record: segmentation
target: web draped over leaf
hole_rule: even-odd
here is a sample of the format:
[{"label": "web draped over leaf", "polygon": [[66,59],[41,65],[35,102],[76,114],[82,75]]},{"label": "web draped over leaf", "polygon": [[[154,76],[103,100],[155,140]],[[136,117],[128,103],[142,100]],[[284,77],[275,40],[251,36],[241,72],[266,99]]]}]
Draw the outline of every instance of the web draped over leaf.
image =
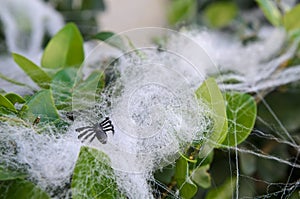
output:
[{"label": "web draped over leaf", "polygon": [[[94,198],[197,198],[236,198],[297,197],[299,189],[299,138],[297,134],[297,128],[280,118],[275,110],[276,106],[274,93],[266,95],[279,86],[299,81],[299,65],[285,68],[282,64],[296,53],[296,43],[279,52],[283,47],[284,34],[279,31],[269,38],[246,47],[211,32],[186,32],[180,33],[164,29],[147,28],[129,31],[119,35],[111,34],[106,42],[109,46],[103,43],[93,49],[85,59],[83,64],[79,66],[84,56],[81,47],[79,52],[80,56],[73,60],[61,59],[67,67],[50,74],[46,85],[40,82],[37,74],[28,74],[37,80],[45,90],[38,92],[26,103],[30,111],[26,113],[25,126],[11,125],[6,121],[1,122],[0,138],[1,142],[0,164],[21,172],[10,174],[14,180],[22,179],[32,191],[32,183],[36,184],[51,197]],[[74,129],[99,123],[106,117],[110,118],[115,131],[114,135],[107,132],[107,143],[103,144],[96,139],[90,143],[81,143]],[[47,49],[44,61],[48,67],[58,67],[46,55],[54,50],[51,46]],[[149,32],[155,35],[167,35],[163,39],[152,43],[147,36]],[[21,56],[16,54],[15,61],[33,67],[37,67]],[[42,115],[40,123],[34,124],[38,113]],[[2,168],[0,167],[1,180],[7,180]],[[71,24],[61,32],[75,30]],[[20,110],[12,105],[7,105],[13,112]],[[68,66],[74,60],[78,66],[74,68]],[[288,98],[281,97],[282,102],[288,105]],[[73,37],[80,37],[78,32],[74,31]],[[274,41],[280,41],[277,46],[273,46]],[[13,187],[8,183],[4,187]],[[8,100],[10,96],[2,96]]]},{"label": "web draped over leaf", "polygon": [[[296,162],[298,154],[297,145],[294,141],[289,141],[285,139],[292,136],[287,131],[283,137],[281,133],[275,134],[259,129],[264,127],[256,125],[249,137],[245,140],[253,127],[253,121],[247,121],[247,118],[254,118],[251,107],[255,106],[249,97],[235,94],[236,91],[254,93],[255,100],[262,100],[261,104],[269,105],[262,99],[265,93],[263,91],[298,80],[298,66],[277,72],[279,65],[295,53],[295,46],[290,47],[283,55],[270,61],[264,61],[275,55],[282,45],[279,41],[279,46],[268,55],[266,51],[263,55],[250,51],[256,48],[261,49],[260,44],[256,44],[242,52],[243,47],[237,45],[233,50],[228,52],[228,59],[232,59],[235,64],[241,63],[234,59],[243,60],[235,55],[239,53],[246,57],[250,55],[246,54],[250,52],[252,58],[248,64],[243,61],[243,65],[251,64],[251,66],[244,68],[240,71],[236,70],[238,66],[230,63],[223,65],[223,61],[218,64],[219,58],[214,54],[224,57],[221,53],[223,49],[214,49],[215,54],[211,53],[201,42],[206,42],[211,44],[225,42],[220,38],[203,37],[204,31],[196,40],[201,39],[199,43],[207,52],[218,67],[214,71],[209,63],[204,60],[202,65],[197,70],[201,77],[216,73],[220,88],[224,91],[234,91],[223,98],[232,103],[227,110],[229,137],[225,138],[225,142],[219,142],[205,133],[214,123],[208,118],[203,118],[205,122],[202,129],[203,135],[194,135],[193,139],[211,143],[221,149],[216,151],[214,155],[223,157],[208,165],[204,162],[211,157],[212,147],[201,148],[200,153],[203,158],[201,162],[195,166],[192,173],[185,174],[174,174],[178,177],[177,184],[172,185],[172,177],[179,163],[174,161],[179,156],[169,156],[173,161],[167,158],[167,154],[160,151],[167,160],[161,161],[155,150],[150,147],[159,148],[160,141],[149,140],[149,145],[146,141],[133,142],[130,138],[126,139],[122,136],[123,141],[117,141],[119,137],[111,137],[111,143],[120,144],[117,151],[124,147],[125,143],[133,148],[128,149],[137,157],[128,157],[130,168],[140,169],[143,173],[129,172],[127,167],[119,167],[118,161],[114,163],[118,154],[111,155],[112,148],[100,146],[101,150],[106,150],[112,160],[112,167],[116,170],[117,180],[120,187],[126,187],[125,192],[134,198],[147,195],[147,197],[164,197],[179,198],[184,194],[192,193],[196,190],[193,186],[208,187],[210,185],[197,184],[197,178],[198,172],[202,172],[201,177],[207,176],[205,181],[217,184],[218,189],[211,189],[207,197],[212,198],[218,194],[226,198],[237,197],[254,197],[254,193],[257,197],[295,195],[298,184],[296,177],[290,177],[290,179],[283,179],[288,171],[290,176],[295,176],[294,171],[298,166]],[[162,66],[168,64],[172,65],[166,68],[175,80],[179,78],[172,74],[173,68],[180,71],[180,64],[185,63],[171,56],[170,51],[162,49],[157,51],[156,48],[141,47],[138,42],[133,44],[137,45],[134,50],[127,54],[123,52],[118,56],[120,78],[112,93],[118,97],[109,100],[113,100],[112,117],[119,131],[134,128],[129,124],[151,126],[152,121],[156,125],[153,131],[150,127],[150,133],[161,127],[159,121],[146,119],[150,114],[156,114],[154,119],[167,113],[161,110],[159,106],[155,106],[154,112],[147,112],[156,99],[162,103],[165,109],[169,102],[175,109],[171,114],[176,115],[176,105],[182,100],[168,100],[168,94],[153,84],[145,86],[145,82],[152,78],[155,83],[157,77],[165,72],[155,65],[160,62]],[[292,146],[292,150],[296,150],[296,156],[290,156],[285,152],[279,152],[273,148],[265,152],[264,143],[264,137],[266,141],[277,140],[279,148],[283,151]],[[183,82],[189,82],[191,88],[199,87],[199,77],[191,72],[188,67],[183,67],[186,71],[182,71],[184,75],[191,73]],[[169,41],[174,48],[181,48],[187,43],[175,37]],[[283,169],[276,175],[272,175],[273,171],[266,172],[271,164]],[[147,147],[147,153],[153,150],[155,159],[148,159],[140,146]],[[169,174],[163,174],[166,179],[160,179],[155,173],[154,178],[151,174],[160,170],[164,171],[169,170]],[[261,45],[264,45],[280,38],[284,39],[284,35],[280,32]],[[176,83],[170,84],[171,80],[163,77],[162,83],[172,89]],[[253,190],[259,183],[263,188],[257,193],[246,189],[250,185]],[[212,110],[204,104],[201,104],[203,113],[207,115]],[[223,73],[224,70],[231,70],[233,74]],[[198,189],[199,196],[204,193],[203,189]],[[184,149],[180,148],[175,152],[184,153]],[[274,124],[280,124],[280,120],[276,119]],[[165,102],[160,100],[160,96],[164,96]],[[226,156],[222,153],[225,149],[228,152]],[[172,144],[172,137],[166,137]],[[136,112],[128,115],[128,110]],[[182,95],[187,96],[183,91],[179,89]],[[181,169],[187,168],[183,163]],[[258,72],[264,67],[263,73]],[[145,89],[139,94],[140,88]],[[184,135],[180,133],[177,139]],[[176,44],[171,42],[175,38]],[[245,135],[240,132],[249,132]],[[152,101],[147,101],[148,96]],[[259,74],[253,78],[253,74]],[[137,190],[143,189],[142,193]],[[146,103],[141,105],[140,101]],[[270,113],[274,112],[269,108]],[[262,119],[258,115],[258,120]],[[131,100],[134,102],[132,107]],[[97,143],[94,147],[98,148]],[[123,163],[124,159],[119,162]]]}]

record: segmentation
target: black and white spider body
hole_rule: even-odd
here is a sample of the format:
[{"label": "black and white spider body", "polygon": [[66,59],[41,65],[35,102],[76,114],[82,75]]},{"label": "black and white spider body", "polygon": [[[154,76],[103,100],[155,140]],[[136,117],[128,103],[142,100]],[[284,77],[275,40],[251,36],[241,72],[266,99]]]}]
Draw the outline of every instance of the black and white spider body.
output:
[{"label": "black and white spider body", "polygon": [[113,135],[114,133],[114,127],[112,124],[111,120],[107,117],[106,116],[105,120],[100,123],[96,123],[96,124],[92,126],[88,126],[82,127],[76,129],[76,132],[79,132],[78,137],[82,142],[85,142],[88,138],[90,144],[95,138],[96,137],[102,144],[106,144],[107,140],[107,134],[108,132],[112,132]]}]

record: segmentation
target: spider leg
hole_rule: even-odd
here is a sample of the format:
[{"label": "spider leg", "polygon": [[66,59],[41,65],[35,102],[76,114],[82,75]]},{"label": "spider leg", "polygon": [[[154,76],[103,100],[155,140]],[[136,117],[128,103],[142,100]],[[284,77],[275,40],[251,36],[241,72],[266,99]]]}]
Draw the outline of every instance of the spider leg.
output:
[{"label": "spider leg", "polygon": [[109,123],[105,125],[101,125],[103,126],[99,125],[102,127],[102,129],[107,128],[113,127],[114,126],[110,123]]},{"label": "spider leg", "polygon": [[96,135],[95,133],[93,136],[89,141],[90,144],[94,139],[95,139]]},{"label": "spider leg", "polygon": [[94,132],[91,130],[87,130],[83,132],[78,135],[78,139],[80,139],[84,137],[86,135],[92,133],[90,132]]},{"label": "spider leg", "polygon": [[105,120],[100,123],[101,126],[103,126],[108,123],[112,124],[111,123],[111,120],[110,122],[109,117],[106,117]]},{"label": "spider leg", "polygon": [[94,128],[91,126],[84,126],[86,127],[81,127],[74,130],[77,132],[79,132],[84,130]]},{"label": "spider leg", "polygon": [[107,126],[109,127],[105,127],[101,128],[105,131],[108,130],[114,130],[113,126]]},{"label": "spider leg", "polygon": [[100,126],[104,127],[102,128],[113,126],[111,121],[110,120],[105,123],[106,124],[100,125]]},{"label": "spider leg", "polygon": [[96,132],[91,131],[93,132],[91,132],[84,137],[81,141],[84,142]]},{"label": "spider leg", "polygon": [[107,132],[109,131],[113,132],[111,133],[114,134],[114,130],[113,126],[108,127],[104,128],[103,127],[103,131]]}]

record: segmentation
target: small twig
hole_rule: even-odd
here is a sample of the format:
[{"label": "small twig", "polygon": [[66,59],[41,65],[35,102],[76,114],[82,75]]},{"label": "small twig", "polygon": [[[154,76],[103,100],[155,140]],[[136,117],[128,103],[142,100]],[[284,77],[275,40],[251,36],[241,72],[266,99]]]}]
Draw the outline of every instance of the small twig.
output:
[{"label": "small twig", "polygon": [[174,188],[174,185],[175,187],[177,183],[176,180],[172,179],[172,180],[168,185],[168,187],[166,191],[162,193],[162,195],[161,199],[162,199],[166,198],[168,193]]}]

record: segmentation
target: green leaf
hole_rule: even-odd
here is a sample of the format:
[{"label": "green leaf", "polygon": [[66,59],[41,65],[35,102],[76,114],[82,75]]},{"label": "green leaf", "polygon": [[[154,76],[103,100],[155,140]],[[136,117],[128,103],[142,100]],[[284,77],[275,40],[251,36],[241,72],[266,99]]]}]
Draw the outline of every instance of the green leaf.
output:
[{"label": "green leaf", "polygon": [[27,175],[23,173],[21,173],[17,171],[13,171],[9,169],[5,168],[4,167],[0,165],[0,181],[12,180],[17,179],[24,179]]},{"label": "green leaf", "polygon": [[243,141],[248,137],[252,130],[255,123],[257,110],[255,101],[252,96],[242,93],[235,92],[226,93],[227,108],[228,126],[228,131],[227,136],[223,143],[224,145],[231,146],[235,146]]},{"label": "green leaf", "polygon": [[77,69],[75,68],[66,68],[56,73],[52,80],[51,85],[52,94],[55,102],[56,107],[60,110],[63,109],[69,109],[71,108],[72,98],[72,94],[74,85],[77,75]]},{"label": "green leaf", "polygon": [[201,101],[208,106],[209,110],[210,110],[209,115],[213,122],[213,126],[212,131],[209,138],[212,142],[216,142],[216,144],[212,144],[217,146],[218,148],[217,144],[219,144],[223,142],[227,134],[228,122],[227,123],[226,110],[225,103],[221,92],[217,84],[213,78],[208,78],[195,92],[197,99]]},{"label": "green leaf", "polygon": [[72,23],[69,23],[59,31],[50,41],[47,45],[43,54],[41,63],[44,68],[54,69],[72,66],[77,67],[83,62],[84,58],[83,39],[76,25]]},{"label": "green leaf", "polygon": [[[83,1],[80,5],[81,5],[81,9],[82,11],[87,10],[99,11],[103,11],[105,8],[105,6],[103,0],[87,0]],[[85,18],[87,17],[83,17],[81,18]],[[73,4],[70,5],[73,6]]]},{"label": "green leaf", "polygon": [[199,186],[205,189],[209,188],[211,185],[211,177],[208,171],[210,167],[209,163],[208,165],[198,167],[194,170],[193,171],[191,177],[194,182]]},{"label": "green leaf", "polygon": [[256,0],[258,4],[258,5],[264,14],[265,16],[272,25],[276,26],[280,26],[282,23],[282,16],[280,12],[280,11],[276,5],[274,1],[268,0]]},{"label": "green leaf", "polygon": [[171,5],[170,9],[168,11],[168,20],[171,25],[174,25],[179,22],[185,20],[189,20],[194,16],[195,16],[197,9],[197,1],[195,0],[174,0]]},{"label": "green leaf", "polygon": [[209,191],[206,196],[205,199],[232,199],[235,191],[236,183],[236,179],[234,178],[229,178],[220,186],[216,188],[209,190]]},{"label": "green leaf", "polygon": [[180,157],[176,162],[175,172],[175,176],[176,180],[185,180],[188,174],[188,162],[182,157]]},{"label": "green leaf", "polygon": [[205,143],[201,148],[201,149],[198,154],[198,158],[197,162],[200,162],[201,164],[201,166],[207,165],[212,163],[214,155],[214,151],[209,145],[205,145]]},{"label": "green leaf", "polygon": [[231,2],[219,2],[209,5],[204,11],[204,15],[210,26],[211,25],[212,27],[221,28],[228,25],[236,16],[238,10],[235,4]]},{"label": "green leaf", "polygon": [[300,27],[300,23],[299,19],[300,15],[300,4],[298,4],[298,5],[294,7],[284,15],[283,21],[285,29],[290,32],[291,31],[296,32],[294,31],[299,31]]},{"label": "green leaf", "polygon": [[177,182],[177,188],[179,189],[180,195],[182,198],[187,199],[191,198],[196,194],[198,189],[196,185],[192,182],[189,176],[188,163],[183,157],[180,157],[176,162],[175,174],[174,176]]},{"label": "green leaf", "polygon": [[185,182],[182,182],[178,181],[182,184],[179,191],[182,198],[187,199],[192,198],[197,193],[198,189],[197,185],[194,184],[190,179],[189,177]]},{"label": "green leaf", "polygon": [[24,180],[12,180],[10,181],[4,181],[0,182],[0,198],[11,199],[49,199],[50,197],[43,191],[32,183],[28,181]]},{"label": "green leaf", "polygon": [[10,100],[8,99],[2,95],[0,93],[0,106],[2,106],[14,112],[17,112],[16,108],[14,106],[11,102],[12,101],[8,101]]},{"label": "green leaf", "polygon": [[106,154],[102,152],[92,148],[85,147],[81,147],[81,149],[75,167],[73,174],[71,186],[73,199],[107,198],[123,198],[123,196],[119,193],[117,185],[115,181],[115,177],[112,169],[110,166],[110,161]]},{"label": "green leaf", "polygon": [[98,39],[102,41],[104,41],[114,36],[115,34],[115,33],[107,31],[102,31],[104,32],[100,32],[93,36],[93,38]]},{"label": "green leaf", "polygon": [[[73,108],[77,110],[80,109],[86,109],[91,107],[95,101],[96,97],[99,96],[100,91],[104,88],[105,82],[105,77],[103,72],[101,71],[93,71],[85,81],[80,83],[74,88],[73,97]],[[84,104],[81,102],[85,102]]]},{"label": "green leaf", "polygon": [[89,91],[92,89],[89,87],[95,88],[99,93],[99,89],[103,89],[105,85],[105,76],[103,71],[93,71],[83,83],[82,82],[78,88],[79,89],[81,89],[83,91]]},{"label": "green leaf", "polygon": [[42,88],[49,88],[49,84],[51,80],[51,79],[47,74],[46,72],[42,70],[39,66],[36,65],[32,62],[26,58],[18,54],[12,53],[14,61],[22,68],[22,69],[36,84]]},{"label": "green leaf", "polygon": [[4,96],[13,104],[19,103],[21,104],[26,102],[24,98],[23,99],[20,95],[13,93],[8,93]]},{"label": "green leaf", "polygon": [[171,165],[165,167],[160,171],[161,170],[156,171],[154,175],[156,180],[160,181],[161,183],[168,184],[172,182],[172,178],[175,172],[175,167]]},{"label": "green leaf", "polygon": [[299,199],[300,197],[300,191],[296,189],[297,190],[293,190],[293,194],[292,192],[291,196],[289,196],[289,199]]},{"label": "green leaf", "polygon": [[60,118],[59,117],[56,107],[55,107],[53,98],[50,90],[41,90],[31,97],[27,103],[28,109],[24,115],[26,117],[32,122],[36,119],[36,117],[40,116],[41,120],[41,122],[50,121],[54,121]]},{"label": "green leaf", "polygon": [[126,51],[126,46],[124,42],[120,36],[112,32],[104,31],[102,32],[100,32],[93,36],[92,38],[95,39],[106,42],[106,43],[123,51]]}]

